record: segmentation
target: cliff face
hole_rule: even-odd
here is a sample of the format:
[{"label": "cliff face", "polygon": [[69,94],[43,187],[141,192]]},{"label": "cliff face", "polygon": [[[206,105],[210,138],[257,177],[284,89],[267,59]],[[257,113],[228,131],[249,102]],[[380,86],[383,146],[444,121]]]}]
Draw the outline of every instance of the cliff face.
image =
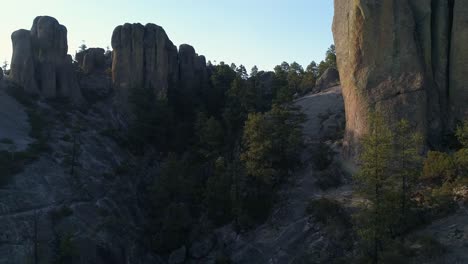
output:
[{"label": "cliff face", "polygon": [[16,31],[12,34],[13,50],[13,55],[11,63],[11,72],[10,76],[11,80],[24,88],[26,92],[33,94],[38,94],[46,98],[64,97],[69,98],[76,102],[81,99],[80,89],[77,84],[76,78],[71,56],[67,55],[68,48],[67,39],[67,29],[54,18],[45,16],[40,16],[35,19],[31,30],[20,30]]},{"label": "cliff face", "polygon": [[180,46],[179,51],[166,34],[162,27],[152,24],[148,24],[144,26],[140,24],[124,24],[123,26],[119,26],[114,30],[112,38],[113,56],[112,72],[113,84],[119,100],[125,105],[128,100],[131,89],[143,88],[153,91],[158,98],[166,98],[169,90],[179,88],[184,91],[191,91],[198,88],[201,82],[207,80],[205,58],[196,54],[194,48],[185,44]]},{"label": "cliff face", "polygon": [[145,26],[138,24],[126,24],[116,28],[113,33],[112,38],[113,58],[112,71],[114,88],[118,91],[119,98],[126,101],[129,95],[129,89],[138,88],[144,88],[153,90],[158,97],[164,97],[170,87],[174,84],[177,79],[178,70],[177,65],[177,49],[169,39],[162,28],[153,24],[149,24]]},{"label": "cliff face", "polygon": [[451,131],[457,122],[467,117],[468,111],[468,92],[467,81],[468,50],[464,45],[468,37],[468,31],[465,26],[468,12],[468,4],[461,0],[435,0],[431,1],[419,0],[404,1],[392,0],[373,1],[365,0],[335,0],[335,13],[333,28],[337,54],[337,61],[342,84],[345,103],[347,124],[345,145],[350,155],[356,154],[359,138],[367,132],[368,125],[367,116],[370,111],[379,110],[391,123],[403,118],[408,119],[415,127],[427,137],[429,143],[435,146],[440,143],[444,134]]}]

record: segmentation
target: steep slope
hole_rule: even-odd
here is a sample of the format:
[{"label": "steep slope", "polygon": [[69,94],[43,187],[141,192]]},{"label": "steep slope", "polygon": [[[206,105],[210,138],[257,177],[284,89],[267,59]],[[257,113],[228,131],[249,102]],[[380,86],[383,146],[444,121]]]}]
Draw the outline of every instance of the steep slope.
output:
[{"label": "steep slope", "polygon": [[[318,172],[315,170],[310,151],[320,140],[325,140],[332,134],[339,135],[340,128],[344,127],[343,101],[340,86],[319,93],[307,95],[296,100],[295,104],[301,107],[307,118],[304,128],[304,132],[307,139],[307,148],[304,152],[302,157],[304,164],[303,168],[293,175],[282,187],[278,195],[278,201],[273,210],[272,214],[266,223],[253,230],[246,232],[236,233],[230,225],[216,231],[216,243],[212,249],[212,253],[206,258],[194,263],[213,263],[217,252],[223,252],[235,263],[308,263],[308,260],[315,259],[324,263],[335,257],[342,255],[344,249],[331,238],[323,226],[315,220],[314,216],[306,212],[308,201],[326,196],[334,199],[341,195],[335,195],[331,192],[323,192],[316,184]],[[340,140],[338,135],[334,140]]]},{"label": "steep slope", "polygon": [[10,96],[5,93],[4,82],[0,82],[0,128],[0,141],[4,141],[0,145],[0,150],[7,150],[13,146],[17,151],[21,151],[27,148],[28,144],[32,143],[32,140],[29,136],[30,124],[29,126],[28,117],[25,108]]},{"label": "steep slope", "polygon": [[[156,259],[148,255],[147,251],[140,243],[142,221],[138,199],[139,190],[142,179],[127,177],[125,169],[128,163],[132,162],[131,156],[118,146],[114,140],[105,135],[108,128],[113,127],[113,113],[109,102],[103,102],[85,111],[71,108],[63,104],[39,101],[29,108],[44,118],[43,123],[46,127],[47,147],[42,150],[37,158],[26,163],[22,171],[13,177],[8,184],[0,187],[0,264],[27,263],[36,259],[40,263],[50,263],[60,255],[74,258],[68,263],[157,263]],[[25,107],[20,106],[11,97],[4,95],[3,87],[0,91],[0,110],[8,110],[9,114],[0,114],[1,134],[7,136],[13,135],[12,140],[20,147],[33,140],[28,137],[30,126],[26,122]],[[14,116],[17,124],[2,126],[9,123]],[[69,245],[69,251],[61,246],[65,244]]]}]

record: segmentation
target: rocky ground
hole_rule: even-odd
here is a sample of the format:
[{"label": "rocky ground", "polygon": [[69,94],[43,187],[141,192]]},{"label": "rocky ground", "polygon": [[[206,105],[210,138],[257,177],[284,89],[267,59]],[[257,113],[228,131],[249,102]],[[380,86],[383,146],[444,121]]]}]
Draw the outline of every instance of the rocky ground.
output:
[{"label": "rocky ground", "polygon": [[[72,254],[76,252],[87,252],[86,256],[75,256],[75,261],[69,263],[153,263],[155,258],[147,257],[136,242],[141,232],[141,216],[137,199],[141,181],[137,178],[124,177],[125,168],[130,156],[117,145],[114,140],[103,132],[112,125],[112,114],[104,102],[84,111],[72,110],[61,106],[40,102],[33,110],[42,115],[47,123],[49,149],[41,153],[37,159],[26,165],[23,171],[13,177],[8,185],[0,186],[0,263],[5,264],[32,263],[52,263],[54,256]],[[25,145],[33,141],[29,136],[30,128],[27,122],[26,108],[5,94],[4,87],[0,91],[0,136],[11,140],[20,149],[25,149]],[[73,245],[67,249],[67,242]]]},{"label": "rocky ground", "polygon": [[13,146],[18,151],[25,150],[32,140],[29,136],[29,131],[30,127],[27,114],[24,107],[23,107],[13,98],[5,93],[4,82],[0,82],[0,150],[10,150]]}]

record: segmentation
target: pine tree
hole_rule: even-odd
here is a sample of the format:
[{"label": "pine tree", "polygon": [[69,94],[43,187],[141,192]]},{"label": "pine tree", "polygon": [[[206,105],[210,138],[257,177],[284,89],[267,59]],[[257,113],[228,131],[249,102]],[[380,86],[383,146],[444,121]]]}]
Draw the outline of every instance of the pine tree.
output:
[{"label": "pine tree", "polygon": [[422,158],[419,152],[422,146],[422,136],[418,133],[414,133],[411,126],[407,120],[401,120],[396,126],[394,135],[393,154],[392,176],[396,182],[397,190],[400,194],[399,202],[400,212],[397,230],[397,234],[404,240],[404,229],[409,227],[408,222],[409,207],[411,201],[410,194],[414,189],[422,167]]},{"label": "pine tree", "polygon": [[391,165],[390,161],[392,154],[392,134],[389,128],[386,126],[382,117],[375,114],[369,114],[370,127],[368,133],[362,140],[363,149],[360,158],[361,167],[359,172],[355,176],[357,187],[362,196],[368,201],[365,208],[357,215],[358,233],[366,244],[372,259],[373,263],[378,263],[380,258],[379,254],[383,249],[385,243],[389,238],[389,223],[393,217],[391,215],[393,210],[388,210],[392,202],[391,186],[389,186],[390,180]]},{"label": "pine tree", "polygon": [[277,172],[273,166],[273,154],[274,148],[271,136],[272,127],[265,114],[259,113],[250,113],[244,127],[243,144],[245,149],[241,156],[241,161],[243,161],[245,165],[247,174],[265,183],[270,184],[274,178]]}]

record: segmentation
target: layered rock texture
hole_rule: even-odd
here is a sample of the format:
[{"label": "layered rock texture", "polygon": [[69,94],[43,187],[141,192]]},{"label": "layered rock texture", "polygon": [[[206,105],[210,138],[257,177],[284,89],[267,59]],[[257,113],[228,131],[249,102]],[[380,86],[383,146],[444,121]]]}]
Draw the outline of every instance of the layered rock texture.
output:
[{"label": "layered rock texture", "polygon": [[347,124],[345,145],[351,155],[357,150],[359,138],[368,131],[368,123],[367,116],[370,111],[379,111],[392,123],[403,118],[407,119],[421,132],[426,136],[430,145],[436,146],[441,142],[444,135],[452,131],[456,123],[468,117],[468,50],[465,45],[468,38],[467,20],[468,14],[468,2],[461,0],[411,0],[407,1],[391,0],[374,1],[366,0],[335,0],[335,13],[333,29],[337,54],[337,60],[345,103]]},{"label": "layered rock texture", "polygon": [[169,90],[179,88],[185,90],[193,90],[200,86],[200,83],[207,81],[206,64],[205,58],[196,54],[194,48],[188,45],[181,45],[179,51],[166,34],[162,27],[152,24],[148,24],[144,26],[140,24],[127,24],[115,28],[112,37],[113,58],[112,69],[112,76],[113,84],[119,99],[125,104],[130,94],[130,90],[142,88],[150,90],[159,98],[166,98]]},{"label": "layered rock texture", "polygon": [[14,32],[11,37],[13,44],[13,53],[10,76],[11,80],[23,87],[26,92],[33,94],[38,94],[46,98],[65,97],[77,102],[80,100],[81,96],[77,82],[71,56],[67,54],[68,49],[67,38],[67,29],[54,18],[46,16],[40,16],[35,19],[31,30],[26,30],[22,29]]}]

